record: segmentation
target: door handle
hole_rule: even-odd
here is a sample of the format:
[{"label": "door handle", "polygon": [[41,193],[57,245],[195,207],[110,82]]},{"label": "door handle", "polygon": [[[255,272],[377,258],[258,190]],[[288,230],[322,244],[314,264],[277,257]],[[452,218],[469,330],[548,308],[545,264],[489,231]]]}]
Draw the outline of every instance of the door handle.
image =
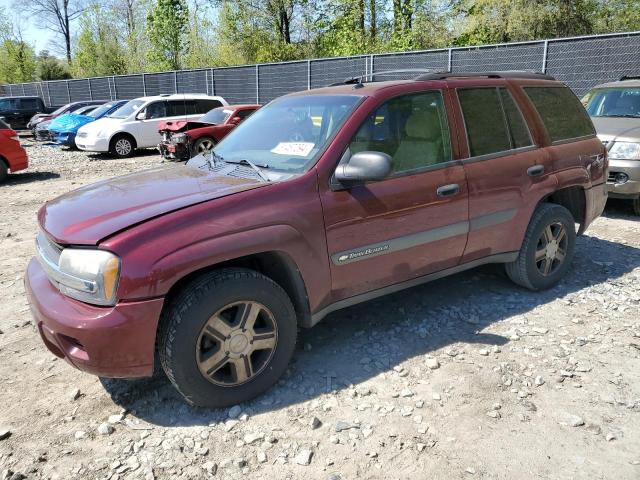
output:
[{"label": "door handle", "polygon": [[441,186],[437,188],[436,192],[439,197],[447,197],[456,195],[459,191],[460,189],[458,184],[451,184],[447,185]]},{"label": "door handle", "polygon": [[543,174],[545,169],[543,165],[536,165],[529,167],[527,170],[527,174],[532,177],[534,177],[539,176]]}]

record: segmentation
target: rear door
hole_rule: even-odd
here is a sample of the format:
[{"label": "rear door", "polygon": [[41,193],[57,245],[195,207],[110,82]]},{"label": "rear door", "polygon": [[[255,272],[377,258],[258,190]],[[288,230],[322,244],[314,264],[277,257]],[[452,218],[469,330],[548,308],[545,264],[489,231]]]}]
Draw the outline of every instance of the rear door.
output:
[{"label": "rear door", "polygon": [[536,146],[520,109],[507,85],[467,87],[455,89],[463,121],[462,140],[468,156],[463,162],[469,188],[469,236],[462,263],[506,252],[518,251],[530,217],[532,198],[532,191],[543,172],[536,160],[545,152]]},{"label": "rear door", "polygon": [[[429,273],[455,266],[460,259],[467,239],[468,195],[464,170],[458,161],[453,160],[448,118],[442,90],[429,90],[399,96],[385,102],[370,115],[350,142],[346,155],[364,151],[381,151],[393,157],[394,170],[390,178],[345,189],[326,189],[320,193],[323,207],[334,294],[337,300],[413,279]],[[323,119],[312,114],[314,128],[321,128]]]},{"label": "rear door", "polygon": [[21,128],[25,128],[31,117],[38,111],[39,103],[38,99],[34,98],[22,98],[18,100],[18,112],[16,124],[16,127]]}]

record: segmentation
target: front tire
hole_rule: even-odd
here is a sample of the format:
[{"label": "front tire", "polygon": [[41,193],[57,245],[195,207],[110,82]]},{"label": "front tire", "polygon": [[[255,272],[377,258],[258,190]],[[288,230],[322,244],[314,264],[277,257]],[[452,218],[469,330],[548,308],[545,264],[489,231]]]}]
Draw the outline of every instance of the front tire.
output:
[{"label": "front tire", "polygon": [[523,243],[517,258],[514,262],[505,264],[507,274],[514,283],[534,291],[548,289],[558,283],[565,275],[570,267],[574,255],[576,234],[575,229],[575,222],[571,213],[564,206],[548,203],[543,203],[536,208],[528,226]]},{"label": "front tire", "polygon": [[639,197],[632,200],[632,208],[635,215],[640,216],[640,197]]},{"label": "front tire", "polygon": [[111,140],[109,150],[110,154],[116,157],[121,158],[125,158],[129,157],[134,153],[135,147],[133,139],[128,135],[122,134],[117,135]]},{"label": "front tire", "polygon": [[286,369],[294,351],[296,341],[297,325],[294,308],[285,291],[271,279],[253,270],[230,268],[205,274],[186,286],[168,307],[163,317],[159,334],[159,352],[162,365],[168,378],[189,404],[204,407],[224,407],[250,400],[274,385]]},{"label": "front tire", "polygon": [[4,182],[6,179],[8,175],[8,169],[2,158],[0,158],[0,182]]},{"label": "front tire", "polygon": [[207,154],[214,148],[216,143],[214,139],[210,137],[199,137],[194,143],[192,149],[192,157],[201,154]]}]

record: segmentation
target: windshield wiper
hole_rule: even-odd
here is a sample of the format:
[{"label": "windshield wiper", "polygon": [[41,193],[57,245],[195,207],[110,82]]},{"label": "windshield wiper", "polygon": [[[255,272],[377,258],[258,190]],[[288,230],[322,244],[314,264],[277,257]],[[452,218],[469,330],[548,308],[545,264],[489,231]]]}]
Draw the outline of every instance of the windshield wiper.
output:
[{"label": "windshield wiper", "polygon": [[[235,161],[225,160],[223,159],[227,163],[232,163],[237,164],[246,165],[250,166],[253,170],[257,172],[260,177],[265,181],[270,183],[270,179],[260,170],[262,169],[266,169],[270,166],[265,164],[259,166],[247,159],[233,160]],[[223,158],[218,156],[218,158],[222,159]]]}]

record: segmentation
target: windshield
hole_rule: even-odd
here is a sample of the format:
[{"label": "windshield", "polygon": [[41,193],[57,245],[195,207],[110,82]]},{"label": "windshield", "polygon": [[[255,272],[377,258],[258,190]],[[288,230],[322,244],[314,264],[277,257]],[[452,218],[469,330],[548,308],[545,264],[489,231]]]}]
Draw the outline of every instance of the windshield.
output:
[{"label": "windshield", "polygon": [[220,124],[224,123],[227,119],[234,111],[224,107],[219,107],[209,111],[203,116],[200,121],[206,123],[216,124]]},{"label": "windshield", "polygon": [[60,107],[50,114],[51,115],[58,115],[67,110],[68,109],[70,104],[67,104]]},{"label": "windshield", "polygon": [[617,88],[595,89],[589,92],[582,101],[591,117],[635,117],[640,118],[640,87],[626,87],[622,88]]},{"label": "windshield", "polygon": [[347,95],[307,95],[287,97],[277,100],[258,110],[223,140],[215,149],[215,153],[229,161],[248,160],[260,166],[267,166],[273,169],[295,172],[303,171],[311,166],[319,153],[329,142],[362,97]]},{"label": "windshield", "polygon": [[128,117],[139,110],[145,103],[145,101],[139,99],[137,100],[132,100],[128,102],[118,109],[109,115],[107,116],[111,118],[116,118],[123,119]]},{"label": "windshield", "polygon": [[107,103],[100,106],[99,106],[89,113],[87,115],[94,118],[98,118],[105,114],[107,112],[112,108],[114,104],[112,103]]}]

